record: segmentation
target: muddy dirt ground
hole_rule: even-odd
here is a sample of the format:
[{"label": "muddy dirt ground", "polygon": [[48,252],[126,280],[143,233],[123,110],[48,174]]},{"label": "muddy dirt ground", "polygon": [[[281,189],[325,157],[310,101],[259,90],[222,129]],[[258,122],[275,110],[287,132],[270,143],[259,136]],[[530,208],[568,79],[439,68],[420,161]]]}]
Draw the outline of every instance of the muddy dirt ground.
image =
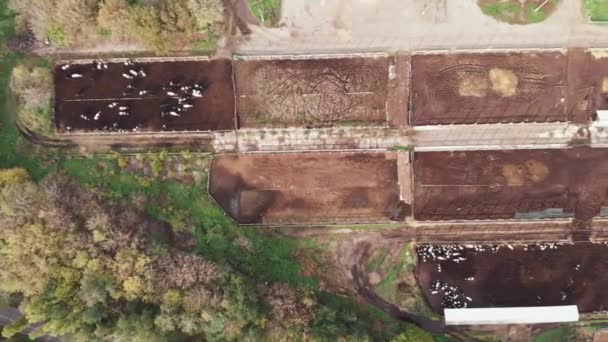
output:
[{"label": "muddy dirt ground", "polygon": [[418,55],[412,57],[412,85],[413,121],[414,125],[488,123],[509,122],[537,122],[566,121],[565,100],[566,94],[565,79],[566,57],[562,52],[553,53],[494,53],[472,54]]},{"label": "muddy dirt ground", "polygon": [[565,216],[574,214],[575,218],[582,222],[587,222],[600,213],[600,208],[608,202],[606,194],[608,189],[608,149],[593,149],[585,147],[579,147],[563,150],[537,150],[442,152],[423,152],[414,154],[415,193],[414,198],[414,217],[419,220],[498,219],[513,219],[516,213],[528,213],[553,208],[562,208]]},{"label": "muddy dirt ground", "polygon": [[54,71],[55,93],[55,124],[60,133],[100,131],[113,132],[138,131],[197,131],[234,129],[234,94],[232,82],[232,64],[230,60],[202,61],[184,61],[133,63],[74,64],[66,68],[65,64],[56,66]]},{"label": "muddy dirt ground", "polygon": [[399,199],[396,153],[300,153],[298,154],[269,154],[221,155],[214,158],[211,165],[210,193],[231,217],[239,223],[293,223],[366,222],[402,220],[407,209]]},{"label": "muddy dirt ground", "polygon": [[[428,249],[428,245],[418,246],[418,263],[416,269],[416,276],[427,300],[435,312],[443,313],[445,291],[441,290],[432,293],[433,282],[439,282],[441,286],[454,287],[469,307],[506,307],[568,305],[576,304],[581,312],[604,310],[608,309],[608,294],[605,290],[608,280],[604,275],[608,269],[608,245],[586,243],[584,244],[555,244],[507,246],[479,246],[470,245],[458,251],[461,255],[446,257],[445,253],[439,252],[439,246],[433,246],[435,258],[420,250]],[[455,262],[459,257],[466,260]],[[422,255],[427,254],[426,261]]]},{"label": "muddy dirt ground", "polygon": [[581,49],[570,49],[568,53],[568,60],[569,62],[567,80],[568,78],[568,109],[570,120],[576,123],[586,123],[592,118],[597,109],[604,110],[608,109],[608,54],[605,52],[592,52]]},{"label": "muddy dirt ground", "polygon": [[398,128],[405,127],[409,124],[409,99],[411,83],[411,55],[397,54],[394,61],[394,66],[389,66],[389,77],[387,103],[388,121],[389,126]]},{"label": "muddy dirt ground", "polygon": [[389,65],[394,64],[394,59],[386,56],[376,58],[346,58],[332,59],[249,61],[236,61],[235,72],[239,126],[243,128],[272,127],[326,127],[339,124],[346,125],[386,125],[387,117],[386,105],[389,79]]}]

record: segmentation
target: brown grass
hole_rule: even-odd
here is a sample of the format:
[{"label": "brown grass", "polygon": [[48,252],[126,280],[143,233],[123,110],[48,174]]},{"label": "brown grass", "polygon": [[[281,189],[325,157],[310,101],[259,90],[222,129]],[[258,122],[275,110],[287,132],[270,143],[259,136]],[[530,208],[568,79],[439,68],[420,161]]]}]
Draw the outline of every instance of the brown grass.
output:
[{"label": "brown grass", "polygon": [[602,93],[608,93],[608,77],[604,77],[602,81]]},{"label": "brown grass", "polygon": [[509,186],[516,187],[525,185],[529,183],[538,183],[544,181],[549,174],[549,168],[543,163],[536,160],[528,160],[523,165],[509,164],[503,165],[502,170],[502,174]]},{"label": "brown grass", "polygon": [[490,80],[492,83],[492,88],[494,91],[502,96],[507,97],[515,96],[517,92],[518,78],[514,72],[510,70],[506,69],[498,68],[492,68],[489,74]]},{"label": "brown grass", "polygon": [[482,97],[486,96],[488,87],[488,83],[486,79],[474,77],[466,78],[461,80],[458,88],[458,92],[460,96],[471,97]]}]

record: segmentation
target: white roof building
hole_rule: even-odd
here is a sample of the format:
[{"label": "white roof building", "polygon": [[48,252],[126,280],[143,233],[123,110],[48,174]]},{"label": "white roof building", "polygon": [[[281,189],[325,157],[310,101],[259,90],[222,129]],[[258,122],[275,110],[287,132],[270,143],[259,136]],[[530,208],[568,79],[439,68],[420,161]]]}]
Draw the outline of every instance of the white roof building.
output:
[{"label": "white roof building", "polygon": [[597,118],[593,123],[594,126],[602,126],[600,127],[608,126],[608,110],[596,110]]},{"label": "white roof building", "polygon": [[566,306],[521,307],[489,308],[474,308],[452,309],[445,309],[444,312],[446,325],[483,325],[506,324],[525,324],[548,323],[556,323],[575,322],[579,320],[579,313],[576,305],[568,305]]}]

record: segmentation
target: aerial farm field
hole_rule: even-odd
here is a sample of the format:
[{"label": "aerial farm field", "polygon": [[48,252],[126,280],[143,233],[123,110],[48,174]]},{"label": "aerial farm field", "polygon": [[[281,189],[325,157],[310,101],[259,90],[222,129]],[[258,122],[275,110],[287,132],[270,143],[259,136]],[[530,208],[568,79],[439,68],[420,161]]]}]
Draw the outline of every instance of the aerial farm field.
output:
[{"label": "aerial farm field", "polygon": [[414,200],[414,218],[422,220],[495,219],[514,219],[516,215],[543,211],[549,209],[561,210],[559,217],[569,217],[573,216],[582,221],[590,220],[599,213],[601,206],[606,203],[606,191],[608,187],[608,164],[604,162],[608,156],[608,149],[573,148],[560,150],[518,150],[447,152],[423,152],[414,154],[414,171],[415,177]]},{"label": "aerial farm field", "polygon": [[567,76],[568,92],[568,112],[570,117],[570,121],[577,123],[585,123],[589,121],[589,118],[594,116],[596,110],[604,110],[608,109],[608,55],[606,52],[590,50],[576,49],[570,49],[568,52],[568,72]]},{"label": "aerial farm field", "polygon": [[413,124],[418,125],[441,124],[462,124],[512,122],[537,122],[566,121],[565,101],[566,93],[565,80],[566,54],[559,52],[547,52],[545,53],[485,53],[467,54],[463,53],[435,55],[431,54],[416,55],[412,57],[412,82]]},{"label": "aerial farm field", "polygon": [[391,57],[373,57],[367,58],[355,57],[353,58],[249,60],[236,61],[235,72],[238,115],[240,128],[279,127],[295,126],[300,127],[324,127],[336,125],[365,125],[370,126],[386,125],[387,117],[387,107],[386,102],[389,80],[389,65],[393,62]]},{"label": "aerial farm field", "polygon": [[83,64],[58,64],[54,71],[55,93],[55,124],[59,133],[80,132],[167,131],[198,131],[234,129],[234,95],[232,83],[232,62],[228,60],[204,60],[139,62],[126,60],[110,63],[99,61]]},{"label": "aerial farm field", "polygon": [[210,193],[229,215],[239,223],[314,223],[349,222],[353,223],[381,221],[402,220],[406,210],[405,205],[400,201],[397,170],[397,153],[312,153],[221,155],[214,158],[211,168]]},{"label": "aerial farm field", "polygon": [[438,313],[442,313],[444,307],[469,307],[494,307],[543,306],[576,304],[581,312],[602,311],[608,309],[608,294],[604,290],[608,284],[608,279],[604,276],[608,267],[608,247],[605,243],[563,244],[546,243],[527,245],[421,245],[417,247],[418,261],[416,269],[416,276],[428,303]]}]

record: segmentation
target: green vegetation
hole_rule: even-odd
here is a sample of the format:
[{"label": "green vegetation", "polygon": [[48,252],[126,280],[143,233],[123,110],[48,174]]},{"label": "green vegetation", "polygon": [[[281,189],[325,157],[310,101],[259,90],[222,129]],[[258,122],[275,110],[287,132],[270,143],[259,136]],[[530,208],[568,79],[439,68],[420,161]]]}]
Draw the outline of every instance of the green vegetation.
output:
[{"label": "green vegetation", "polygon": [[501,20],[507,21],[512,20],[519,15],[520,8],[518,3],[514,2],[498,2],[496,3],[484,3],[481,7],[483,13]]},{"label": "green vegetation", "polygon": [[608,0],[583,0],[585,10],[588,17],[591,21],[598,22],[608,22]]},{"label": "green vegetation", "polygon": [[565,326],[563,327],[553,328],[542,332],[534,336],[533,342],[571,342],[575,341],[574,330],[569,327]]},{"label": "green vegetation", "polygon": [[537,5],[533,4],[526,4],[525,7],[525,11],[528,23],[538,23],[544,21],[548,16],[547,12],[545,10],[541,9],[537,9]]},{"label": "green vegetation", "polygon": [[369,272],[368,273],[377,271],[379,267],[383,264],[388,254],[389,250],[386,248],[382,248],[374,257],[369,259],[366,264],[366,272]]},{"label": "green vegetation", "polygon": [[395,303],[397,300],[398,281],[403,272],[411,272],[414,266],[414,258],[411,245],[405,245],[397,260],[392,265],[386,277],[375,287],[376,293],[389,302]]},{"label": "green vegetation", "polygon": [[21,307],[30,322],[46,321],[38,333],[49,333],[53,335],[72,335],[77,340],[105,339],[162,340],[171,333],[202,335],[209,339],[238,336],[260,324],[260,320],[266,319],[261,310],[261,300],[253,286],[246,278],[230,269],[179,250],[172,245],[166,247],[171,252],[161,255],[153,254],[149,237],[152,231],[164,232],[161,223],[151,222],[119,201],[112,201],[113,205],[123,207],[120,211],[113,210],[97,189],[87,190],[61,174],[51,175],[39,184],[30,181],[24,171],[9,169],[0,173],[10,173],[0,188],[0,219],[3,223],[0,233],[2,258],[0,262],[0,287],[5,291],[21,293],[24,297]]},{"label": "green vegetation", "polygon": [[434,342],[434,337],[427,332],[411,324],[407,324],[407,328],[406,331],[397,336],[390,341],[392,342]]},{"label": "green vegetation", "polygon": [[408,151],[412,150],[412,147],[410,146],[394,146],[388,149],[391,151]]},{"label": "green vegetation", "polygon": [[540,2],[528,1],[523,5],[517,0],[501,1],[503,0],[483,0],[478,3],[484,14],[495,18],[496,20],[513,24],[527,24],[538,23],[546,20],[559,4],[560,0],[551,0],[541,8],[539,8]]},{"label": "green vegetation", "polygon": [[204,48],[211,48],[221,35],[224,29],[225,13],[221,0],[170,0],[148,1],[108,0],[9,0],[10,7],[19,13],[21,20],[29,22],[29,26],[39,42],[48,40],[52,45],[65,48],[70,47],[93,46],[102,42],[123,43],[135,43],[160,53],[199,46],[204,42]]},{"label": "green vegetation", "polygon": [[[193,186],[174,181],[156,181],[152,175],[147,182],[140,182],[144,176],[131,173],[118,165],[122,157],[111,156],[60,160],[57,167],[66,175],[49,175],[40,187],[27,180],[27,174],[21,170],[5,171],[1,178],[21,186],[2,198],[11,199],[13,193],[30,194],[24,189],[36,189],[28,198],[53,196],[62,207],[71,208],[79,213],[71,215],[88,219],[72,233],[57,228],[36,226],[40,230],[39,240],[25,237],[30,235],[30,226],[21,225],[10,230],[10,234],[21,234],[10,240],[13,244],[21,241],[28,245],[9,246],[15,251],[31,250],[18,254],[24,257],[34,254],[33,250],[46,252],[44,260],[57,260],[55,253],[61,253],[62,263],[35,271],[39,276],[34,284],[21,284],[19,289],[38,288],[41,293],[35,292],[25,301],[28,312],[36,320],[51,314],[43,309],[50,305],[47,301],[38,305],[38,296],[49,296],[45,275],[66,272],[67,265],[84,264],[81,251],[90,252],[121,240],[117,235],[122,231],[149,232],[150,223],[134,222],[123,219],[105,218],[98,216],[108,214],[105,202],[122,207],[127,203],[136,203],[152,217],[162,218],[167,205],[184,211],[185,224],[196,241],[194,251],[199,257],[190,261],[208,266],[210,261],[219,272],[234,272],[219,279],[240,279],[240,274],[246,274],[248,281],[239,286],[249,300],[238,305],[238,310],[249,310],[244,322],[237,312],[230,313],[218,308],[205,306],[204,318],[224,332],[228,321],[235,337],[242,337],[248,334],[261,334],[268,339],[272,336],[298,336],[303,328],[310,324],[311,334],[320,340],[330,341],[349,336],[365,339],[384,340],[400,330],[397,324],[380,312],[365,309],[332,295],[315,292],[315,280],[300,276],[300,266],[290,258],[294,242],[274,235],[268,235],[233,225],[207,197],[203,196],[205,180],[204,174]],[[191,313],[184,307],[188,292],[195,289],[171,288],[163,290],[154,273],[157,264],[176,254],[191,258],[166,242],[176,239],[168,237],[146,242],[146,247],[130,254],[130,258],[138,258],[128,264],[137,265],[143,257],[144,269],[125,272],[124,278],[110,270],[122,269],[123,255],[101,260],[106,263],[93,268],[97,273],[102,266],[105,279],[111,283],[109,296],[142,302],[142,306],[132,303],[111,317],[104,315],[105,329],[115,336],[134,338],[151,338],[144,331],[150,331],[161,337],[170,331],[177,330],[191,335],[192,330],[184,330],[186,320],[191,320]],[[84,302],[69,302],[65,317],[52,316],[58,321],[45,327],[49,333],[67,332],[63,319],[70,319],[69,333],[85,337],[91,325],[91,317],[81,322],[80,313]],[[33,266],[21,258],[6,258],[3,269],[19,269],[28,272]],[[82,282],[88,279],[88,265],[84,269],[74,270],[66,279],[82,288]],[[204,324],[193,331],[207,337],[218,336],[217,332]],[[266,295],[252,284],[269,282],[273,285]],[[56,289],[48,300],[61,303],[68,300],[57,294]],[[70,224],[64,213],[57,221],[72,227],[78,227],[78,223]],[[146,303],[155,302],[155,298],[161,298],[161,306],[157,308]],[[128,313],[134,323],[124,323],[122,317]],[[19,215],[26,215],[35,207],[31,204]],[[180,268],[178,274],[196,268],[191,264],[186,268]],[[9,201],[3,212],[15,212]],[[119,226],[112,227],[99,222],[119,222]],[[228,284],[219,282],[217,288],[230,289]],[[379,324],[386,327],[377,332],[371,327]],[[83,234],[88,234],[87,243],[82,246]],[[52,210],[47,201],[42,201],[47,211]],[[167,252],[156,253],[158,244]],[[163,285],[171,277],[163,273]],[[9,234],[4,230],[0,235],[0,241]],[[143,324],[143,329],[136,329],[131,324]],[[63,289],[62,293],[74,294],[74,290]],[[141,273],[144,279],[129,279]],[[115,307],[118,303],[110,301],[105,304]],[[129,336],[122,324],[128,324]],[[100,198],[92,203],[86,203],[92,198]],[[159,285],[148,287],[143,285],[155,283]],[[154,160],[153,156],[144,155],[147,159]],[[270,306],[268,315],[264,308]],[[137,238],[148,239],[142,235]],[[98,311],[107,311],[102,307]]]},{"label": "green vegetation", "polygon": [[365,265],[366,272],[370,273],[376,272],[384,277],[374,288],[375,292],[381,297],[387,301],[401,307],[407,308],[411,311],[419,314],[430,319],[440,319],[425,302],[423,295],[413,276],[413,269],[415,265],[415,257],[412,243],[404,246],[398,254],[384,248],[375,251],[367,261]]},{"label": "green vegetation", "polygon": [[457,342],[458,340],[446,335],[434,335],[433,337],[433,341],[438,342]]},{"label": "green vegetation", "polygon": [[269,26],[274,26],[278,25],[281,17],[282,0],[248,0],[250,8],[253,13],[258,19],[264,23]]},{"label": "green vegetation", "polygon": [[51,102],[52,85],[51,72],[49,66],[31,66],[20,64],[13,69],[10,81],[10,89],[16,100],[17,119],[26,127],[35,132],[48,136],[54,133],[50,116],[51,110],[50,106]]},{"label": "green vegetation", "polygon": [[13,121],[13,116],[9,112],[14,107],[8,102],[9,96],[9,81],[14,67],[23,57],[7,49],[5,44],[8,39],[14,32],[15,23],[14,16],[7,8],[5,0],[0,0],[0,89],[2,89],[2,93],[0,93],[0,168],[7,168],[19,165],[27,168],[34,179],[41,179],[49,170],[40,167],[40,160],[33,151],[34,149],[20,134],[16,128]]},{"label": "green vegetation", "polygon": [[272,123],[272,116],[269,114],[265,112],[257,112],[255,118],[257,123],[261,125],[268,124]]}]

